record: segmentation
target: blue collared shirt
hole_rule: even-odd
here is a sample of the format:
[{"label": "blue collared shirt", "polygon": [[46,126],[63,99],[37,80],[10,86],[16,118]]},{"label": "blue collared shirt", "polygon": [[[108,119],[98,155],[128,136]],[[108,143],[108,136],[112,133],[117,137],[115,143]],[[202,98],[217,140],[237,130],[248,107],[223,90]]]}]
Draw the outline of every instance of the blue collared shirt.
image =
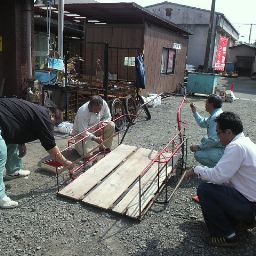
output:
[{"label": "blue collared shirt", "polygon": [[193,113],[193,115],[198,125],[202,128],[207,128],[207,137],[202,138],[201,143],[199,146],[201,150],[214,147],[218,147],[223,148],[223,147],[217,135],[216,130],[217,123],[215,121],[216,117],[220,115],[223,112],[221,108],[218,108],[213,111],[213,113],[207,118],[203,117],[197,112]]}]

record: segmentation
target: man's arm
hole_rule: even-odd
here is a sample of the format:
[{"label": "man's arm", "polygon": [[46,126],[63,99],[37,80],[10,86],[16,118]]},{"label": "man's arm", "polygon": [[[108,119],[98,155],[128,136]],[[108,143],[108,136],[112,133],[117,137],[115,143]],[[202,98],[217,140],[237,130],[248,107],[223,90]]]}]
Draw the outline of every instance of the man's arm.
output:
[{"label": "man's arm", "polygon": [[202,117],[198,112],[194,112],[193,115],[198,125],[202,128],[207,128],[208,124],[208,118]]},{"label": "man's arm", "polygon": [[88,131],[86,131],[89,127],[88,123],[89,125],[90,114],[88,111],[84,110],[80,110],[77,114],[74,121],[73,131],[73,135],[81,134],[82,135],[76,138],[78,139],[82,139],[87,136],[88,136],[88,138],[95,142],[99,144],[102,143],[102,138],[96,136]]},{"label": "man's arm", "polygon": [[102,113],[101,121],[111,121],[111,117],[112,119],[111,115],[110,110],[107,103],[105,103],[107,102],[103,100]]},{"label": "man's arm", "polygon": [[205,118],[200,115],[197,111],[197,109],[194,103],[192,103],[190,104],[191,110],[196,121],[199,126],[203,128],[207,128],[207,122],[208,118]]},{"label": "man's arm", "polygon": [[65,167],[67,167],[69,169],[73,168],[73,163],[65,158],[63,154],[60,151],[58,147],[59,146],[56,146],[52,148],[53,149],[48,150],[48,152],[51,156],[54,159],[58,162]]},{"label": "man's arm", "polygon": [[216,111],[215,114],[208,118],[208,127],[207,132],[208,138],[203,138],[201,141],[201,145],[200,143],[199,147],[201,150],[214,147],[222,147],[222,146],[216,132],[216,128],[217,124],[215,121],[216,117],[221,113],[222,113],[222,110],[220,109]]},{"label": "man's arm", "polygon": [[215,167],[211,168],[203,166],[196,166],[194,169],[195,174],[199,175],[202,180],[208,181],[217,184],[222,184],[229,181],[230,179],[239,169],[243,160],[243,153],[239,146],[234,144],[232,145],[228,145],[225,150],[224,154]]}]

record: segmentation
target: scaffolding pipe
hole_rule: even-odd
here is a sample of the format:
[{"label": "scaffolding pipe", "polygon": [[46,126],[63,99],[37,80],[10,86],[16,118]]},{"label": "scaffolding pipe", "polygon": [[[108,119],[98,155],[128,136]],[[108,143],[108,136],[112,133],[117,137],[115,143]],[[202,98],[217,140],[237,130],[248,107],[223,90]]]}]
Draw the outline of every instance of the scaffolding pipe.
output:
[{"label": "scaffolding pipe", "polygon": [[58,5],[58,52],[61,58],[63,59],[63,38],[64,22],[64,0],[59,0]]}]

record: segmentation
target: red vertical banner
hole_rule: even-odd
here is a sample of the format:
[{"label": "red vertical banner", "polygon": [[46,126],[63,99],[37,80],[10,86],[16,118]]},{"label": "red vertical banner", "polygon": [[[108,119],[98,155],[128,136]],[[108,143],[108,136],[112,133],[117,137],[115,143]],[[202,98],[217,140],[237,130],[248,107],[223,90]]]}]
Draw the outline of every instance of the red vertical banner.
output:
[{"label": "red vertical banner", "polygon": [[219,42],[217,53],[215,61],[215,70],[222,71],[224,71],[225,66],[226,54],[227,52],[228,38],[224,37],[220,37]]}]

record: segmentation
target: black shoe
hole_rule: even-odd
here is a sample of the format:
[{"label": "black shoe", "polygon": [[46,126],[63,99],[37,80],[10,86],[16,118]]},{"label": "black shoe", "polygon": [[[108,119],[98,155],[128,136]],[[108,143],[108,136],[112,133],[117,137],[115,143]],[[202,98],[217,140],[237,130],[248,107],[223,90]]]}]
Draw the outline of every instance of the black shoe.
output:
[{"label": "black shoe", "polygon": [[239,243],[237,236],[235,236],[231,238],[223,237],[218,237],[212,236],[207,239],[207,243],[211,246],[220,247],[234,247],[238,245]]}]

